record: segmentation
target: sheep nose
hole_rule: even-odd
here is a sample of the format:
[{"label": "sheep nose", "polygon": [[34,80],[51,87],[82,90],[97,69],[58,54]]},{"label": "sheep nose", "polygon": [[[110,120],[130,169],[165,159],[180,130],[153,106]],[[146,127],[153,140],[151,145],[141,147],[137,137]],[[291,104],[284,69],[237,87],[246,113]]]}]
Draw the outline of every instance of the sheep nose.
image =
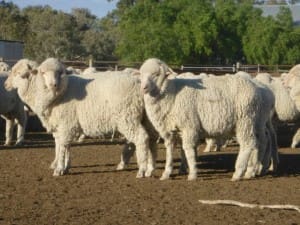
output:
[{"label": "sheep nose", "polygon": [[148,91],[148,85],[144,85],[140,87],[142,88],[141,89],[142,93],[147,93]]}]

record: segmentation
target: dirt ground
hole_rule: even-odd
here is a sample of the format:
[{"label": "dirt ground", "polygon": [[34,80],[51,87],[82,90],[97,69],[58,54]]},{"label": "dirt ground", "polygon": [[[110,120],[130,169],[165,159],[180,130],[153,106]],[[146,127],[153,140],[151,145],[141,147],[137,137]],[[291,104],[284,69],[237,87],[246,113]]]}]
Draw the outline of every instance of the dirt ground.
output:
[{"label": "dirt ground", "polygon": [[41,225],[45,224],[70,225],[76,224],[81,225],[97,224],[112,225],[136,224],[151,225],[195,225],[232,224],[230,225],[257,224],[286,225],[300,225],[300,213],[295,211],[270,209],[251,209],[234,206],[221,206],[203,205],[197,201],[201,199],[228,199],[257,204],[289,204],[300,205],[300,149],[280,148],[280,158],[281,162],[278,172],[254,179],[237,182],[230,181],[233,172],[238,146],[232,146],[217,153],[205,153],[199,152],[198,163],[198,181],[187,182],[186,176],[177,174],[179,162],[179,152],[175,156],[175,170],[171,180],[160,182],[159,177],[163,170],[165,155],[164,147],[160,144],[157,168],[152,178],[136,179],[137,166],[134,158],[127,169],[123,171],[116,171],[115,169],[120,157],[121,143],[113,143],[106,141],[87,140],[83,143],[73,146],[71,151],[72,165],[69,175],[61,177],[53,177],[49,166],[54,157],[53,140],[46,133],[28,133],[26,137],[25,146],[19,148],[9,147],[0,147],[0,224]]}]

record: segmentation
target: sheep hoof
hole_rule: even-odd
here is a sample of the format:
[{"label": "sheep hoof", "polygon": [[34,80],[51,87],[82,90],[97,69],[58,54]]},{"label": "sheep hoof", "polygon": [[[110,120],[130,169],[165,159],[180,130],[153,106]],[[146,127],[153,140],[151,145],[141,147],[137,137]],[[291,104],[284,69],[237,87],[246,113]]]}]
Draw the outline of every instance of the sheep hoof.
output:
[{"label": "sheep hoof", "polygon": [[120,171],[118,170],[124,170],[125,168],[125,164],[123,163],[119,163],[117,166],[116,170]]},{"label": "sheep hoof", "polygon": [[50,166],[50,169],[55,169],[57,165],[56,161],[53,161]]},{"label": "sheep hoof", "polygon": [[292,143],[291,146],[292,149],[295,149],[297,145],[297,143]]},{"label": "sheep hoof", "polygon": [[11,146],[12,145],[11,142],[7,142],[9,143],[5,143],[4,146]]},{"label": "sheep hoof", "polygon": [[56,177],[64,175],[64,172],[63,171],[55,170],[54,169],[53,176]]},{"label": "sheep hoof", "polygon": [[64,170],[62,169],[55,169],[53,175],[54,176],[63,176],[64,174]]},{"label": "sheep hoof", "polygon": [[232,177],[231,180],[232,181],[234,182],[237,181],[241,180],[241,178],[236,178]]},{"label": "sheep hoof", "polygon": [[241,176],[239,176],[234,173],[231,179],[231,181],[237,181],[241,180]]},{"label": "sheep hoof", "polygon": [[166,180],[168,180],[170,176],[168,173],[163,173],[163,174],[160,178],[161,181]]},{"label": "sheep hoof", "polygon": [[188,179],[188,181],[192,181],[197,179],[197,174],[189,174],[188,177],[187,181]]},{"label": "sheep hoof", "polygon": [[251,179],[252,178],[256,176],[251,173],[245,173],[244,177],[242,178],[245,179]]},{"label": "sheep hoof", "polygon": [[23,144],[23,140],[20,140],[16,142],[14,146],[19,147],[17,146],[22,146]]},{"label": "sheep hoof", "polygon": [[145,177],[151,177],[152,175],[153,169],[148,169],[145,174]]},{"label": "sheep hoof", "polygon": [[139,179],[144,177],[144,174],[142,172],[138,172],[136,176],[136,178],[138,178]]}]

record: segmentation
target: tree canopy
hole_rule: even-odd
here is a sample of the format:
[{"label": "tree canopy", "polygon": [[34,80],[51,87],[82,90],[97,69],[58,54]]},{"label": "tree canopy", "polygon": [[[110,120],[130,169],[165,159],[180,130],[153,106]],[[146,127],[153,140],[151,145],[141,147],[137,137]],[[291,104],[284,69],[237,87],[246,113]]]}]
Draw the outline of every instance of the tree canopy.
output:
[{"label": "tree canopy", "polygon": [[69,13],[58,11],[48,6],[33,6],[21,9],[12,3],[0,0],[0,39],[17,40],[25,41],[25,57],[41,60],[50,56],[59,57],[65,59],[85,59],[91,57],[98,60],[142,61],[150,57],[157,57],[174,64],[216,64],[233,63],[239,61],[244,63],[277,64],[294,64],[300,62],[300,28],[294,27],[291,12],[288,7],[282,7],[276,17],[264,17],[261,10],[253,6],[253,0],[242,0],[238,1],[230,0],[226,1],[220,0],[211,1],[205,0],[115,0],[117,8],[103,18],[98,18],[87,9],[81,8],[75,8]]}]

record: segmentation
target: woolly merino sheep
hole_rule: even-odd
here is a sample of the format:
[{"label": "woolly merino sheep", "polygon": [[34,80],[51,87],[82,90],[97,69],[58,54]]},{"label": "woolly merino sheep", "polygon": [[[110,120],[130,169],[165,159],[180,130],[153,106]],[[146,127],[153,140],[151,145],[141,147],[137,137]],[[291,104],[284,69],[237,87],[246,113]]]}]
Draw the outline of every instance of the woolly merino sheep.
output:
[{"label": "woolly merino sheep", "polygon": [[41,120],[47,131],[53,134],[55,141],[56,158],[52,164],[54,171],[54,176],[64,175],[68,170],[69,166],[69,151],[71,142],[77,140],[80,135],[84,134],[91,137],[97,137],[103,133],[111,132],[116,129],[125,136],[128,141],[134,143],[136,147],[136,152],[139,169],[136,177],[150,176],[154,165],[151,155],[148,151],[149,139],[148,135],[142,124],[144,117],[143,99],[140,93],[140,82],[127,74],[115,76],[111,75],[104,75],[96,79],[86,79],[76,76],[66,76],[63,65],[57,59],[49,58],[40,65],[37,72],[33,70],[24,80],[24,74],[11,73],[9,82],[5,83],[7,88],[16,88],[22,100],[32,108]]},{"label": "woolly merino sheep", "polygon": [[4,62],[0,62],[0,72],[8,72],[10,70],[10,66],[8,64]]},{"label": "woolly merino sheep", "polygon": [[[251,75],[245,72],[241,71],[240,71],[235,74],[236,76],[240,76],[254,83],[254,84],[257,88],[257,93],[260,95],[261,99],[261,107],[259,108],[268,108],[270,112],[266,126],[267,138],[267,149],[266,153],[263,158],[263,166],[259,168],[259,173],[263,174],[267,172],[268,169],[275,171],[277,168],[279,161],[278,155],[277,138],[276,133],[273,126],[273,119],[275,111],[275,96],[274,94],[267,85],[261,82],[256,79],[253,79]],[[268,74],[262,74],[260,75],[265,77],[260,79],[267,82],[269,78],[268,79]],[[271,162],[271,165],[268,163]]]},{"label": "woolly merino sheep", "polygon": [[141,77],[141,89],[144,93],[144,99],[146,111],[149,119],[160,135],[164,139],[166,148],[166,165],[161,180],[168,179],[172,171],[172,154],[174,147],[174,142],[172,132],[178,130],[181,134],[183,147],[187,160],[189,168],[188,180],[195,180],[197,176],[195,153],[195,149],[200,137],[229,137],[235,131],[240,148],[232,180],[238,180],[242,178],[250,178],[255,176],[256,170],[262,160],[260,157],[265,153],[258,150],[264,151],[267,146],[257,147],[263,144],[266,137],[265,131],[270,111],[261,108],[261,100],[257,92],[256,86],[251,82],[238,76],[208,77],[210,78],[200,80],[184,79],[167,79],[168,74],[172,72],[164,62],[153,58],[145,61],[140,69]]},{"label": "woolly merino sheep", "polygon": [[[274,93],[275,99],[275,109],[276,115],[279,120],[283,122],[287,122],[296,121],[298,120],[300,116],[300,112],[297,108],[295,101],[293,100],[289,94],[289,90],[284,86],[281,78],[273,77],[272,78],[270,74],[263,73],[265,74],[259,74],[254,78],[257,80],[263,83],[269,87],[272,91]],[[295,132],[291,146],[293,149],[297,145],[300,140],[299,135]]]},{"label": "woolly merino sheep", "polygon": [[82,73],[82,75],[89,75],[90,74],[97,73],[97,71],[95,67],[89,67],[85,69]]},{"label": "woolly merino sheep", "polygon": [[0,111],[1,117],[5,119],[6,123],[5,136],[5,144],[3,144],[7,146],[11,145],[13,137],[13,131],[15,123],[16,120],[17,124],[17,139],[15,145],[21,145],[24,140],[24,136],[27,119],[27,116],[24,109],[24,105],[22,101],[20,99],[16,91],[15,90],[9,91],[5,90],[4,85],[4,83],[8,76],[8,73],[1,73],[0,76]]}]

